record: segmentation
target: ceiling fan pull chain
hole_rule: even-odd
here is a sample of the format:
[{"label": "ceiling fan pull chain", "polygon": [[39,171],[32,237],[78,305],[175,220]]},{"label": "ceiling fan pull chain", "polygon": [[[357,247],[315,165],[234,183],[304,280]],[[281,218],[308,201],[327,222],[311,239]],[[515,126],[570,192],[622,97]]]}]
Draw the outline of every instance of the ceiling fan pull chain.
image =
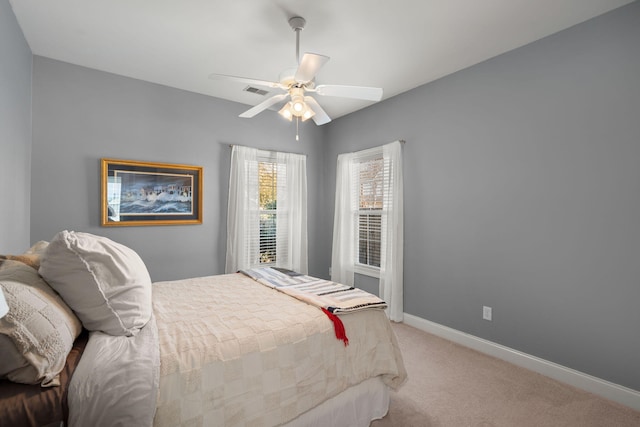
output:
[{"label": "ceiling fan pull chain", "polygon": [[299,117],[296,117],[296,141],[299,141]]}]

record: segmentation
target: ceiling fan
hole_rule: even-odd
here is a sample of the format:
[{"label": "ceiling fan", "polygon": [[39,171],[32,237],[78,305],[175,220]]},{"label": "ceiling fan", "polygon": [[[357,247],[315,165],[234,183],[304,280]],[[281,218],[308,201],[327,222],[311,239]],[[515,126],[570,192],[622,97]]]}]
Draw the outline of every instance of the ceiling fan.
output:
[{"label": "ceiling fan", "polygon": [[293,119],[305,121],[310,118],[318,125],[322,125],[331,121],[331,119],[314,98],[307,93],[313,93],[323,96],[332,96],[374,101],[380,101],[383,93],[381,88],[357,86],[335,85],[315,85],[315,76],[322,67],[330,58],[328,56],[312,53],[305,53],[301,60],[299,55],[300,39],[300,32],[304,29],[306,22],[303,17],[293,17],[289,19],[289,24],[296,34],[296,57],[298,64],[297,69],[287,69],[280,74],[279,81],[274,82],[242,77],[218,74],[210,74],[210,79],[221,79],[282,90],[284,93],[274,95],[239,115],[239,117],[250,118],[275,105],[289,99],[279,111],[280,115],[291,121]]}]

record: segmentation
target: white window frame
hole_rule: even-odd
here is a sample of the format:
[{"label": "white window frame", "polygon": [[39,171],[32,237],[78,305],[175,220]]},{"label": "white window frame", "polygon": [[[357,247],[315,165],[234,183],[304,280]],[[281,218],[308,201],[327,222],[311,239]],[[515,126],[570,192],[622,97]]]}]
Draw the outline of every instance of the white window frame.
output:
[{"label": "white window frame", "polygon": [[369,276],[369,277],[380,278],[380,268],[378,267],[362,264],[356,261],[354,265],[354,272],[358,274]]},{"label": "white window frame", "polygon": [[[257,253],[258,266],[261,267],[275,266],[277,264],[278,256],[278,246],[277,242],[278,230],[278,215],[286,215],[286,211],[281,208],[271,209],[262,209],[259,201],[258,206],[258,211],[256,216],[258,219],[258,229],[259,235]],[[261,227],[262,215],[273,215],[274,222],[273,249],[275,256],[273,262],[262,262],[262,237],[260,233]],[[269,164],[272,169],[272,173],[276,175],[276,180],[277,180],[279,172],[279,168],[284,167],[286,172],[286,164],[278,162],[274,155],[268,156],[258,156],[257,160],[258,172],[258,197],[260,197],[260,192],[261,188],[260,183],[260,164]],[[275,197],[276,205],[277,207],[278,199],[278,187],[282,188],[282,183],[278,184],[276,181],[275,191],[276,195]]]},{"label": "white window frame", "polygon": [[[355,230],[354,255],[354,272],[371,277],[380,278],[380,267],[375,265],[360,263],[360,224],[359,219],[361,215],[373,215],[380,216],[380,223],[382,224],[385,213],[383,209],[361,209],[360,191],[361,183],[361,165],[373,161],[381,161],[384,174],[384,161],[382,149],[378,150],[374,150],[373,154],[367,154],[354,157],[353,164],[358,166],[354,168],[353,182],[352,190],[354,194],[354,199],[356,209],[353,213],[354,217]],[[381,257],[382,243],[380,240],[380,252],[377,256]]]}]

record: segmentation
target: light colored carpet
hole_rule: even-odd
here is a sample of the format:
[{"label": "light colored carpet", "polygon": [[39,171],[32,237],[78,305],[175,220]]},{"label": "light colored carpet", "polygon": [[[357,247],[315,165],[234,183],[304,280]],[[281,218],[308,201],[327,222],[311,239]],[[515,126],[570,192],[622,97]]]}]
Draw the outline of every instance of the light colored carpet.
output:
[{"label": "light colored carpet", "polygon": [[404,356],[409,379],[398,392],[392,392],[389,412],[385,418],[372,422],[371,427],[514,427],[542,426],[585,427],[640,427],[640,413],[631,409],[490,356],[478,352],[403,324],[392,324]]}]

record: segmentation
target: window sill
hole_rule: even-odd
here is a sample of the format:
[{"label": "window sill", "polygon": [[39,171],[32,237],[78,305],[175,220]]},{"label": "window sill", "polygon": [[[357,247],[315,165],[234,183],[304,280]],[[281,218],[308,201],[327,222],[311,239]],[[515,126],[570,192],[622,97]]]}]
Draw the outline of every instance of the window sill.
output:
[{"label": "window sill", "polygon": [[366,265],[362,264],[355,264],[354,267],[354,271],[355,273],[368,276],[378,278],[380,277],[380,270],[379,268]]}]

